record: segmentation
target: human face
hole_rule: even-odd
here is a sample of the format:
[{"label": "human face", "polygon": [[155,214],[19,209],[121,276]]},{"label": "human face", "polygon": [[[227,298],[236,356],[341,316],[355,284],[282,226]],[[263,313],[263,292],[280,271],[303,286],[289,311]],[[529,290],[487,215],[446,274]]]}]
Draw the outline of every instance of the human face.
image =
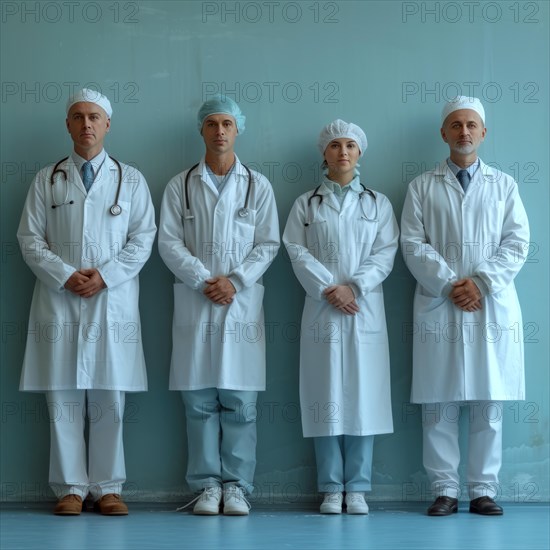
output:
[{"label": "human face", "polygon": [[207,152],[217,156],[233,153],[235,139],[238,133],[235,119],[231,115],[225,114],[214,114],[209,116],[204,120],[201,132],[206,146]]},{"label": "human face", "polygon": [[472,156],[474,161],[477,156],[477,150],[479,146],[483,141],[486,134],[486,130],[480,116],[476,111],[469,109],[463,109],[452,112],[445,120],[441,132],[442,139],[449,145],[451,156],[451,161],[453,158],[464,159]]},{"label": "human face", "polygon": [[355,168],[360,155],[360,150],[356,142],[348,138],[339,138],[331,141],[327,146],[324,153],[324,157],[328,167],[328,177],[333,180],[345,185],[351,181],[355,174]]},{"label": "human face", "polygon": [[78,102],[71,107],[67,116],[66,123],[68,131],[74,143],[75,152],[84,158],[88,160],[94,157],[102,151],[104,138],[110,127],[110,120],[104,110],[94,103],[88,102]]}]

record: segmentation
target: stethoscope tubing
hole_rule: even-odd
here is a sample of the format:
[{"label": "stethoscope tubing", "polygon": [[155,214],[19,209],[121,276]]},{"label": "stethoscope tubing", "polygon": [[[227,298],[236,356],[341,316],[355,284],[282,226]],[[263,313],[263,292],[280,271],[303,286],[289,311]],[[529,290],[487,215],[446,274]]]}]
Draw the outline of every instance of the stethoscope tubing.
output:
[{"label": "stethoscope tubing", "polygon": [[[70,204],[74,204],[73,200],[67,202],[69,191],[69,187],[67,173],[64,169],[58,167],[70,157],[65,157],[56,163],[50,176],[50,182],[52,189],[52,200],[53,198],[53,188],[55,184],[55,174],[58,173],[62,174],[65,180],[65,185],[66,189],[64,201],[58,204],[54,202],[52,205],[52,209],[58,208],[64,205]],[[118,203],[122,184],[122,168],[120,163],[116,158],[109,156],[110,159],[116,164],[118,171],[118,184],[114,203],[109,210],[114,217],[118,215],[123,211]]]},{"label": "stethoscope tubing", "polygon": [[[197,163],[189,169],[185,177],[184,185],[185,203],[185,211],[189,213],[184,218],[190,220],[195,219],[191,212],[191,207],[189,197],[189,179],[192,172],[198,167],[200,163]],[[250,170],[247,166],[243,164],[243,166],[247,172],[248,178],[248,183],[244,206],[239,209],[238,215],[243,218],[248,216],[249,208],[249,201],[250,197],[251,187],[253,180],[252,174]]]},{"label": "stethoscope tubing", "polygon": [[[370,189],[365,187],[365,185],[361,183],[363,190],[359,195],[359,199],[363,216],[364,219],[371,222],[376,222],[378,219],[378,206],[376,196],[374,192]],[[373,198],[375,206],[375,214],[374,218],[369,218],[366,214],[363,205],[362,199],[365,194],[369,195]],[[310,210],[311,206],[311,201],[315,198],[319,198],[319,208],[323,202],[323,195],[318,192],[322,184],[318,185],[312,194],[308,199],[307,203]],[[306,227],[310,225],[312,221],[306,221],[304,224]]]}]

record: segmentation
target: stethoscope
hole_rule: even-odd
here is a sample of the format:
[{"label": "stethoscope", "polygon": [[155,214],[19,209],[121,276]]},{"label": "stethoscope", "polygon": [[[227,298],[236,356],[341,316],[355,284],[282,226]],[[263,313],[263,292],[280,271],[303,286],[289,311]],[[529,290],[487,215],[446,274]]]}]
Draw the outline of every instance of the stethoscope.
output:
[{"label": "stethoscope", "polygon": [[[378,209],[376,197],[375,193],[371,189],[367,188],[361,183],[360,184],[363,190],[359,195],[359,200],[363,218],[367,221],[372,222],[378,222]],[[375,207],[375,214],[373,218],[369,218],[365,211],[363,200],[364,195],[369,195],[373,198]],[[319,200],[319,209],[323,201],[323,195],[318,192],[322,184],[321,184],[317,187],[316,187],[312,195],[308,199],[308,209],[312,208],[311,207],[311,202],[316,196]],[[308,221],[304,223],[306,227],[310,225],[311,221]]]},{"label": "stethoscope", "polygon": [[[193,220],[195,215],[192,215],[191,210],[189,198],[189,179],[191,172],[197,168],[200,163],[198,163],[191,167],[188,171],[185,177],[184,188],[185,186],[185,209],[188,214],[183,218],[186,220]],[[249,214],[249,199],[250,195],[251,187],[253,180],[252,174],[250,170],[245,164],[241,165],[246,169],[248,176],[248,185],[245,200],[244,206],[238,210],[238,216],[245,219]]]},{"label": "stethoscope", "polygon": [[[66,157],[62,159],[55,165],[50,177],[50,183],[52,187],[52,209],[58,208],[64,205],[69,205],[74,204],[74,200],[68,201],[69,191],[69,187],[67,173],[65,170],[58,167],[70,157]],[[118,160],[110,156],[109,158],[117,165],[118,173],[118,185],[114,203],[109,210],[113,216],[117,216],[121,214],[122,210],[118,203],[122,180],[122,168]],[[55,183],[54,177],[57,172],[63,174],[65,181],[65,196],[63,202],[59,203],[55,201],[55,194],[53,190]]]}]

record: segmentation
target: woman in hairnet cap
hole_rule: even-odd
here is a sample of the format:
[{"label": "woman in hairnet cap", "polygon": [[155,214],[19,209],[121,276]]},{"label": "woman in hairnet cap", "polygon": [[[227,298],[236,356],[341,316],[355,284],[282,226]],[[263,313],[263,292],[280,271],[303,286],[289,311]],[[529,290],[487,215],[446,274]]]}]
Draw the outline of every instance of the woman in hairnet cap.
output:
[{"label": "woman in hairnet cap", "polygon": [[398,228],[390,202],[384,195],[366,188],[360,179],[357,162],[367,149],[367,139],[361,127],[337,119],[322,129],[318,144],[323,158],[324,173],[319,187],[298,197],[289,215],[283,237],[295,273],[306,292],[301,331],[300,376],[300,401],[304,436],[314,438],[318,477],[318,490],[325,494],[320,513],[340,514],[345,497],[347,513],[358,514],[369,513],[363,492],[371,490],[371,471],[374,434],[391,433],[393,429],[391,408],[389,356],[382,283],[391,271],[397,248]]}]

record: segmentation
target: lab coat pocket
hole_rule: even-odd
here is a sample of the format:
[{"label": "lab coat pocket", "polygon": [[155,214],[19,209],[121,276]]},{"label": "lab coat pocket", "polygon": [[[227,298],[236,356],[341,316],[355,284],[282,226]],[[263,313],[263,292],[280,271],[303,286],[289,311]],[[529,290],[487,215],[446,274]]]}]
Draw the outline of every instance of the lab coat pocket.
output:
[{"label": "lab coat pocket", "polygon": [[200,290],[195,290],[183,283],[176,283],[174,286],[174,325],[182,330],[192,332],[200,328],[201,323],[206,319],[207,320],[211,302],[204,296]]},{"label": "lab coat pocket", "polygon": [[493,243],[496,249],[499,245],[501,239],[504,214],[505,202],[501,200],[491,199],[487,199],[483,201],[483,206],[481,212],[481,220],[479,220],[479,227],[484,240],[487,243]]},{"label": "lab coat pocket", "polygon": [[256,324],[263,322],[262,317],[262,306],[264,291],[263,285],[256,283],[249,287],[245,288],[235,294],[233,301],[228,307],[226,322],[230,322],[240,324],[244,326]]},{"label": "lab coat pocket", "polygon": [[255,223],[256,211],[249,208],[247,217],[241,217],[238,213],[240,210],[236,212],[233,225],[231,229],[232,233],[227,236],[228,240],[232,240],[234,245],[230,250],[239,255],[235,258],[236,264],[241,263],[250,252],[254,246],[255,230]]},{"label": "lab coat pocket", "polygon": [[385,315],[383,292],[372,291],[364,298],[359,300],[358,303],[360,310],[354,317],[356,325],[356,334],[360,343],[381,343],[386,342],[387,338],[386,322]]},{"label": "lab coat pocket", "polygon": [[326,254],[323,253],[334,243],[329,243],[328,226],[327,221],[321,219],[309,223],[305,228],[307,247],[310,253],[318,260],[322,261]]},{"label": "lab coat pocket", "polygon": [[240,216],[239,213],[241,210],[240,208],[235,214],[233,228],[233,236],[235,240],[247,244],[254,241],[255,226],[256,210],[247,209],[247,216]]},{"label": "lab coat pocket", "polygon": [[[105,207],[108,213],[105,228],[108,233],[114,233],[127,236],[130,216],[131,202],[119,200],[115,205],[114,201],[111,202],[107,201]],[[113,215],[111,211],[116,205],[118,205],[120,214]]]},{"label": "lab coat pocket", "polygon": [[369,251],[375,239],[378,223],[367,219],[363,217],[356,219],[355,228],[356,242],[363,245],[367,242]]},{"label": "lab coat pocket", "polygon": [[107,319],[110,324],[125,321],[131,321],[137,323],[139,320],[139,312],[138,308],[139,298],[139,287],[133,279],[111,288],[107,288],[96,296],[96,303],[98,308],[102,300],[106,300]]},{"label": "lab coat pocket", "polygon": [[434,333],[434,331],[440,331],[441,325],[449,322],[449,317],[447,314],[447,308],[450,303],[447,297],[437,297],[427,296],[417,293],[414,299],[414,313],[416,322],[419,326],[414,328],[423,333]]}]

